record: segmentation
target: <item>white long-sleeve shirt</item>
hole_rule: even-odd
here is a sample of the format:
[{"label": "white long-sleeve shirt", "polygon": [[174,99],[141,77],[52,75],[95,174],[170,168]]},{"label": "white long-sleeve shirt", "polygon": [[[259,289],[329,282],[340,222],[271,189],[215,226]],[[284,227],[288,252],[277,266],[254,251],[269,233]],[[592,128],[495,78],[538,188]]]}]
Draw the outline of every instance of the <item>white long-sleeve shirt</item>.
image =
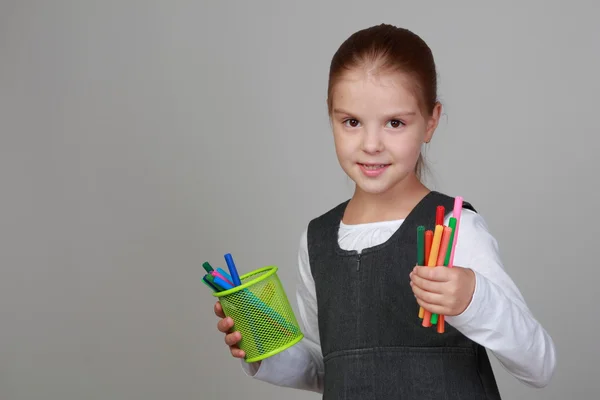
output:
[{"label": "white long-sleeve shirt", "polygon": [[[490,350],[509,373],[528,386],[540,388],[548,384],[555,371],[556,357],[555,347],[552,339],[531,313],[520,291],[506,272],[499,256],[497,241],[490,233],[482,216],[468,209],[463,209],[455,252],[454,265],[472,269],[476,278],[475,290],[470,304],[462,314],[455,316],[445,316],[445,320],[467,337]],[[298,255],[298,269],[297,298],[300,324],[305,337],[301,342],[283,352],[262,361],[261,365],[242,362],[244,373],[256,379],[279,386],[294,388],[322,393],[324,369],[319,337],[316,293],[309,262],[307,239],[307,229],[301,237]],[[381,222],[352,225],[341,223],[338,238],[341,248],[358,251],[383,243],[399,228],[403,220]],[[451,214],[445,216],[445,224],[448,225]]]}]

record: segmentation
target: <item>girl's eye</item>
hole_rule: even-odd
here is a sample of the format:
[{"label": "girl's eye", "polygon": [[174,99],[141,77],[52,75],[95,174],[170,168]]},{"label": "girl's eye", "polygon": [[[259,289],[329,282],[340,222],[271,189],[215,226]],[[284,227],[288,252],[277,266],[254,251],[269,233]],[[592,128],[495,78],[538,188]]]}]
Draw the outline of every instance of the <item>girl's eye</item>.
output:
[{"label": "girl's eye", "polygon": [[344,125],[351,127],[356,127],[360,124],[359,123],[356,119],[348,119],[344,121]]},{"label": "girl's eye", "polygon": [[391,120],[386,126],[386,128],[389,124],[389,127],[394,128],[398,128],[404,125],[404,123],[398,120]]}]

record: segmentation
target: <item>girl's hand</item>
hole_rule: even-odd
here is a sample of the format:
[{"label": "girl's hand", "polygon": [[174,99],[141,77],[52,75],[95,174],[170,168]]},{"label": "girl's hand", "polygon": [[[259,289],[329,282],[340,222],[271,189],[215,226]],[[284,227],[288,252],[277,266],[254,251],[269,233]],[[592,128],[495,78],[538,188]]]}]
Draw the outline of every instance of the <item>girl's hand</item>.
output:
[{"label": "girl's hand", "polygon": [[441,315],[454,316],[461,314],[467,308],[471,301],[475,287],[475,273],[470,269],[459,267],[450,268],[441,266],[437,267],[416,266],[413,270],[410,275],[411,280],[410,284],[415,295],[419,305],[429,312]]},{"label": "girl's hand", "polygon": [[232,332],[231,329],[234,325],[234,321],[230,317],[226,317],[221,306],[220,302],[217,302],[214,307],[214,311],[217,317],[221,318],[218,323],[217,327],[220,332],[225,333],[225,343],[229,346],[232,356],[236,358],[245,358],[245,353],[243,350],[239,349],[238,344],[241,340],[241,333],[238,331]]}]

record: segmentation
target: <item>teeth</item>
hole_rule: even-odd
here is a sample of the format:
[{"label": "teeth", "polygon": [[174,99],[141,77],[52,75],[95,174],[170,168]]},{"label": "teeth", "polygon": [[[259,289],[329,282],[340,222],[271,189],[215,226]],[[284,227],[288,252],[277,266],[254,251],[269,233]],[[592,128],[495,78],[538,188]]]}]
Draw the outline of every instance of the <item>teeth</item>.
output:
[{"label": "teeth", "polygon": [[374,170],[378,169],[383,168],[387,165],[383,164],[375,165],[369,165],[363,164],[364,168],[370,170]]}]

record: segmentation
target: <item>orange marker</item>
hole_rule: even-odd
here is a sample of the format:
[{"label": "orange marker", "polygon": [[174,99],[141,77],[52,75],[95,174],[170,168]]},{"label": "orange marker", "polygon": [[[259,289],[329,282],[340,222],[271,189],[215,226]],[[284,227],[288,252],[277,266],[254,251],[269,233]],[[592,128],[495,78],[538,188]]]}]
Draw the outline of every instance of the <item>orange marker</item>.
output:
[{"label": "orange marker", "polygon": [[[452,228],[445,226],[443,229],[443,233],[439,252],[437,260],[436,266],[443,266],[452,232]],[[431,324],[434,325],[438,323],[439,316],[436,314],[431,314]]]},{"label": "orange marker", "polygon": [[431,250],[433,239],[434,234],[432,230],[427,230],[425,233],[425,265],[428,265],[429,261],[429,257]]},{"label": "orange marker", "polygon": [[[432,245],[434,233],[432,230],[427,230],[425,233],[425,265],[428,265],[429,257]],[[421,320],[424,316],[424,311],[425,311],[422,306],[421,308],[420,306],[418,315]]]},{"label": "orange marker", "polygon": [[447,251],[452,231],[452,228],[445,226],[444,228],[443,226],[443,231],[440,248],[438,254],[436,266],[443,266]]},{"label": "orange marker", "polygon": [[[431,249],[427,266],[434,267],[437,262],[438,257],[440,248],[441,241],[444,229],[444,225],[436,225],[432,242]],[[431,322],[430,320],[431,316],[431,312],[424,310],[422,326],[427,327],[431,327]]]},{"label": "orange marker", "polygon": [[441,333],[440,334],[445,332],[445,324],[444,315],[439,315],[438,321],[437,324],[437,333]]}]

